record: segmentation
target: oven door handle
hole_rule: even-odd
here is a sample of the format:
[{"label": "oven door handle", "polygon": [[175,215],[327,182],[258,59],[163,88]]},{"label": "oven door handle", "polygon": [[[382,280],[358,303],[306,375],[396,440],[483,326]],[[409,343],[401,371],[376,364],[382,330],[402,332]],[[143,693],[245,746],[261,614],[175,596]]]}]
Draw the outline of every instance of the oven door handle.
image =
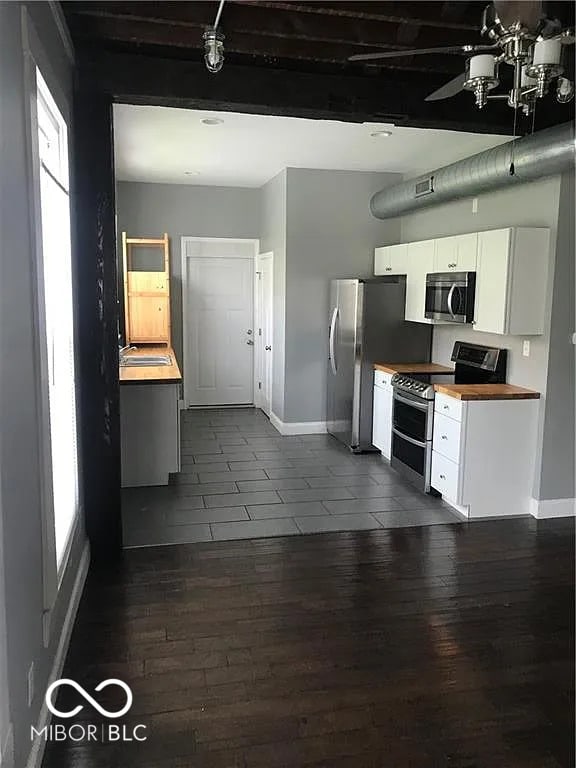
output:
[{"label": "oven door handle", "polygon": [[393,433],[402,439],[416,446],[423,448],[427,448],[427,443],[425,442],[418,441],[406,435],[395,428],[393,428],[392,431]]},{"label": "oven door handle", "polygon": [[[404,397],[397,393],[394,393],[394,400],[401,402],[417,409],[426,413],[429,409],[429,405],[427,403],[426,405]],[[433,402],[432,400],[428,402]]]},{"label": "oven door handle", "polygon": [[447,298],[447,303],[448,309],[452,318],[455,319],[456,317],[454,311],[453,312],[452,301],[453,295],[456,288],[456,284],[452,284],[449,291]]}]

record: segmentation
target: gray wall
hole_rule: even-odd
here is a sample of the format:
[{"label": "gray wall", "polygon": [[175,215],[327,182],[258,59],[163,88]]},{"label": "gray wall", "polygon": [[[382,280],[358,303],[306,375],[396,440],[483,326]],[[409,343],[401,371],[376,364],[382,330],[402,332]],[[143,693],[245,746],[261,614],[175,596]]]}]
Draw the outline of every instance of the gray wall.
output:
[{"label": "gray wall", "polygon": [[509,357],[508,368],[508,382],[535,389],[543,394],[540,403],[539,434],[533,492],[536,498],[540,498],[540,468],[548,463],[541,455],[545,432],[545,417],[547,410],[547,389],[549,377],[549,356],[552,310],[554,310],[554,326],[565,324],[565,318],[556,316],[559,307],[552,305],[552,292],[555,286],[554,267],[556,250],[561,176],[555,176],[512,188],[493,191],[478,196],[478,213],[472,214],[472,198],[466,198],[415,212],[401,218],[401,233],[403,242],[510,226],[549,227],[551,236],[549,281],[545,288],[547,295],[547,321],[544,335],[530,337],[531,347],[530,357],[522,357],[523,337],[488,334],[476,332],[470,327],[436,326],[434,330],[433,349],[433,361],[449,365],[454,340],[464,340],[507,348]]},{"label": "gray wall", "polygon": [[171,239],[171,302],[173,346],[179,361],[182,362],[182,299],[181,236],[206,237],[259,238],[259,189],[232,188],[129,182],[118,182],[116,199],[119,260],[122,261],[120,233],[126,231],[129,237],[160,237],[166,231]]},{"label": "gray wall", "polygon": [[[4,568],[4,593],[7,622],[7,653],[9,714],[14,730],[15,749],[14,764],[19,768],[25,765],[30,746],[30,725],[36,723],[54,658],[85,538],[81,528],[75,542],[53,614],[50,645],[44,648],[42,631],[43,605],[42,533],[38,411],[36,399],[37,365],[35,345],[32,252],[30,228],[31,208],[26,150],[25,100],[21,22],[22,2],[0,3],[0,203],[0,425],[0,507],[2,519]],[[71,67],[64,54],[48,3],[26,3],[48,58],[41,62],[50,86],[70,96],[72,92]],[[32,660],[35,665],[35,697],[29,709],[27,700],[27,673]]]},{"label": "gray wall", "polygon": [[560,203],[557,234],[555,275],[554,275],[548,367],[539,498],[548,499],[575,498],[575,451],[574,438],[576,385],[575,376],[575,349],[571,337],[575,327],[575,243],[574,220],[575,213],[574,172],[563,175],[560,190]]},{"label": "gray wall", "polygon": [[287,173],[285,169],[262,187],[260,201],[260,253],[273,252],[273,351],[272,410],[280,420],[284,420],[285,374],[286,276],[286,193]]},{"label": "gray wall", "polygon": [[373,192],[403,179],[397,174],[300,169],[288,168],[287,173],[286,281],[286,323],[285,400],[283,422],[317,422],[326,420],[326,384],[329,301],[329,279],[369,276],[373,273],[374,247],[400,241],[400,222],[396,220],[381,221],[370,215],[369,202]]}]

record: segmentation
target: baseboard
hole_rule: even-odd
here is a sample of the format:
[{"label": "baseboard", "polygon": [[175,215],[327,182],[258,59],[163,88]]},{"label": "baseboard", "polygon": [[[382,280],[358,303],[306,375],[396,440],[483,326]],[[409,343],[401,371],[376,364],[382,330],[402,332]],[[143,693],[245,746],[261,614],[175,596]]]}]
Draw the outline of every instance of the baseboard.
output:
[{"label": "baseboard", "polygon": [[271,412],[270,417],[271,424],[283,435],[290,436],[312,434],[323,434],[327,432],[326,422],[284,422],[279,419],[277,415]]},{"label": "baseboard", "polygon": [[0,764],[1,768],[13,768],[14,764],[13,750],[14,746],[13,739],[13,728],[12,723],[10,723],[8,729],[4,742],[4,744],[0,745]]},{"label": "baseboard", "polygon": [[572,498],[565,499],[539,500],[531,498],[531,514],[538,519],[555,518],[576,516],[576,499]]},{"label": "baseboard", "polygon": [[[57,648],[52,669],[47,684],[47,688],[56,680],[60,679],[64,665],[74,624],[88,571],[90,559],[90,552],[89,543],[86,542],[81,556],[77,573]],[[37,737],[33,742],[25,768],[40,768],[42,761],[46,744],[44,739]],[[44,701],[39,715],[36,730],[40,731],[49,725],[52,716]]]}]

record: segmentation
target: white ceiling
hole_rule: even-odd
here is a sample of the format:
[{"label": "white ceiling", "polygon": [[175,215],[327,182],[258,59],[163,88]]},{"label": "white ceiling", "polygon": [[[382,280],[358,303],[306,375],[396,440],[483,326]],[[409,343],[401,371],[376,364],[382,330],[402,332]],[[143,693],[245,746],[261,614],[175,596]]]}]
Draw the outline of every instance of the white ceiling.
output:
[{"label": "white ceiling", "polygon": [[[118,180],[201,185],[260,187],[286,167],[395,172],[412,175],[436,168],[509,140],[509,137],[403,127],[372,123],[364,124],[223,112],[209,112],[159,107],[114,105],[116,172]],[[390,138],[372,137],[371,133],[385,129],[392,131]],[[202,118],[221,118],[224,122],[218,125],[204,125]]]}]

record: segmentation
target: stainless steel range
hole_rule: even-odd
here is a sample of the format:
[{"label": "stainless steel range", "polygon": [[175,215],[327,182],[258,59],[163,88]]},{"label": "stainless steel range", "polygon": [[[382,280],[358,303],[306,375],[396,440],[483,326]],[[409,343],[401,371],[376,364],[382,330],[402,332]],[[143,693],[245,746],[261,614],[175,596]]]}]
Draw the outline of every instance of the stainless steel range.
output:
[{"label": "stainless steel range", "polygon": [[507,350],[460,342],[455,342],[451,358],[455,365],[454,373],[412,375],[396,374],[391,378],[394,391],[393,407],[392,454],[391,465],[407,479],[427,494],[430,490],[435,384],[444,383],[464,384],[469,383],[505,383]]}]

